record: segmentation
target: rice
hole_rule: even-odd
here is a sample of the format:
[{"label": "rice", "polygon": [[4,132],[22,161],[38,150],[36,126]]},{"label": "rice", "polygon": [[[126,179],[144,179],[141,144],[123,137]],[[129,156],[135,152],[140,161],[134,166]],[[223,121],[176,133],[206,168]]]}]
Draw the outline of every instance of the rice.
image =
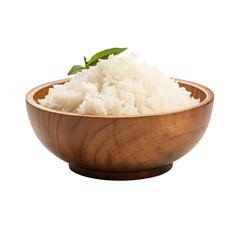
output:
[{"label": "rice", "polygon": [[66,112],[70,112],[82,114],[99,115],[137,115],[144,114],[159,113],[182,109],[188,107],[193,106],[199,103],[199,99],[190,98],[191,93],[184,88],[179,86],[177,81],[164,75],[164,73],[159,70],[157,66],[151,66],[147,65],[143,62],[138,61],[138,57],[132,53],[125,57],[110,55],[107,60],[100,60],[97,65],[81,72],[73,77],[70,81],[60,85],[55,85],[49,89],[49,93],[42,99],[38,100],[41,105],[49,108]]}]

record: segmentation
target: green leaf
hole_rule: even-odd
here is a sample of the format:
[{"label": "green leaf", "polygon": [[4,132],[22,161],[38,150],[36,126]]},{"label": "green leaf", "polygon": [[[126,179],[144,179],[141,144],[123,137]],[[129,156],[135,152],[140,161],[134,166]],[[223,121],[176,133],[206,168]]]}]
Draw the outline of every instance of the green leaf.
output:
[{"label": "green leaf", "polygon": [[87,59],[84,55],[85,68],[89,68],[87,65]]},{"label": "green leaf", "polygon": [[74,65],[68,73],[68,75],[76,74],[77,73],[82,71],[83,68],[84,70],[84,67],[80,65]]},{"label": "green leaf", "polygon": [[99,59],[106,59],[112,54],[116,55],[126,50],[128,48],[110,48],[112,49],[107,49],[97,53],[98,54],[93,55],[89,61],[86,60],[88,59],[84,56],[85,67],[84,67],[80,65],[74,65],[68,73],[68,75],[76,74],[77,73],[82,71],[82,69],[87,69],[91,66],[95,66],[98,63]]},{"label": "green leaf", "polygon": [[97,53],[91,57],[91,58],[87,63],[86,67],[93,66],[94,66],[98,63],[99,59],[106,59],[112,54],[116,55],[126,50],[128,48],[110,48],[112,49],[107,49]]}]

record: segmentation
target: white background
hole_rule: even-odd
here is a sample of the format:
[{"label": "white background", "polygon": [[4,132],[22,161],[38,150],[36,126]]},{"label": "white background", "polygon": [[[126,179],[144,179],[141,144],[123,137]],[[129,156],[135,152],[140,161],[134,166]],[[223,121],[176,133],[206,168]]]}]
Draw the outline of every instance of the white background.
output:
[{"label": "white background", "polygon": [[[118,1],[97,0],[85,1],[51,1],[3,0],[0,4],[0,21],[1,27],[0,62],[1,79],[0,96],[1,100],[0,135],[1,142],[0,191],[0,239],[6,240],[11,239],[75,239],[120,239],[227,239],[240,240],[240,190],[239,89],[240,38],[239,34],[240,12],[239,1],[230,0],[226,1],[172,1],[139,1],[124,0]],[[127,47],[148,63],[155,64],[169,76],[185,79],[205,85],[215,92],[215,102],[212,118],[204,137],[194,149],[175,163],[172,170],[161,176],[143,180],[131,181],[108,181],[92,179],[75,174],[68,169],[68,165],[47,151],[34,134],[28,119],[25,104],[25,95],[32,88],[43,83],[64,78],[72,65],[83,63],[83,55],[89,57],[98,51],[113,47]]]}]

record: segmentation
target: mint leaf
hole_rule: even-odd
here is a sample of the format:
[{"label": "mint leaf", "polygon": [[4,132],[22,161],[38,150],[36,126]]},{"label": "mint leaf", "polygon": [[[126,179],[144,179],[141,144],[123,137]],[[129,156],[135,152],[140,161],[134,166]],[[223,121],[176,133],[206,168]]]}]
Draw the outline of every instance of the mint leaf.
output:
[{"label": "mint leaf", "polygon": [[84,55],[84,57],[85,67],[84,67],[80,65],[74,65],[68,73],[68,75],[76,74],[77,73],[82,71],[82,69],[87,69],[91,66],[95,66],[98,63],[99,59],[106,59],[112,54],[117,55],[122,52],[126,50],[128,48],[110,48],[97,53],[91,57],[91,58],[88,62],[87,59]]},{"label": "mint leaf", "polygon": [[84,70],[84,67],[80,65],[74,65],[68,73],[68,75],[76,74],[77,73],[82,71],[83,68]]},{"label": "mint leaf", "polygon": [[99,59],[106,59],[112,54],[116,55],[126,50],[128,48],[110,48],[112,49],[107,49],[97,53],[91,57],[91,59],[87,62],[86,67],[93,66],[94,66],[98,63]]},{"label": "mint leaf", "polygon": [[90,68],[88,67],[87,66],[87,59],[84,55],[85,68]]}]

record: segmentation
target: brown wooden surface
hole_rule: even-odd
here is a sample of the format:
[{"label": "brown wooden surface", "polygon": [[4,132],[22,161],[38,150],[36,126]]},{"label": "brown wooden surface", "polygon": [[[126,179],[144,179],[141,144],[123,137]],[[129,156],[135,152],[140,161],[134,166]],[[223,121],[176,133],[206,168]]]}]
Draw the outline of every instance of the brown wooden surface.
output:
[{"label": "brown wooden surface", "polygon": [[207,88],[198,84],[178,79],[180,85],[191,91],[193,96],[201,99],[201,103],[194,107],[179,111],[162,114],[158,114],[135,116],[99,116],[83,115],[71,113],[66,113],[42,107],[37,102],[38,98],[43,98],[48,92],[48,90],[53,84],[65,82],[67,79],[45,84],[31,90],[26,97],[27,109],[30,121],[37,136],[47,149],[63,160],[69,163],[70,167],[73,171],[86,176],[107,179],[136,179],[149,177],[161,174],[167,171],[171,168],[171,163],[181,157],[189,151],[196,145],[203,135],[208,125],[212,111],[214,94]]}]

